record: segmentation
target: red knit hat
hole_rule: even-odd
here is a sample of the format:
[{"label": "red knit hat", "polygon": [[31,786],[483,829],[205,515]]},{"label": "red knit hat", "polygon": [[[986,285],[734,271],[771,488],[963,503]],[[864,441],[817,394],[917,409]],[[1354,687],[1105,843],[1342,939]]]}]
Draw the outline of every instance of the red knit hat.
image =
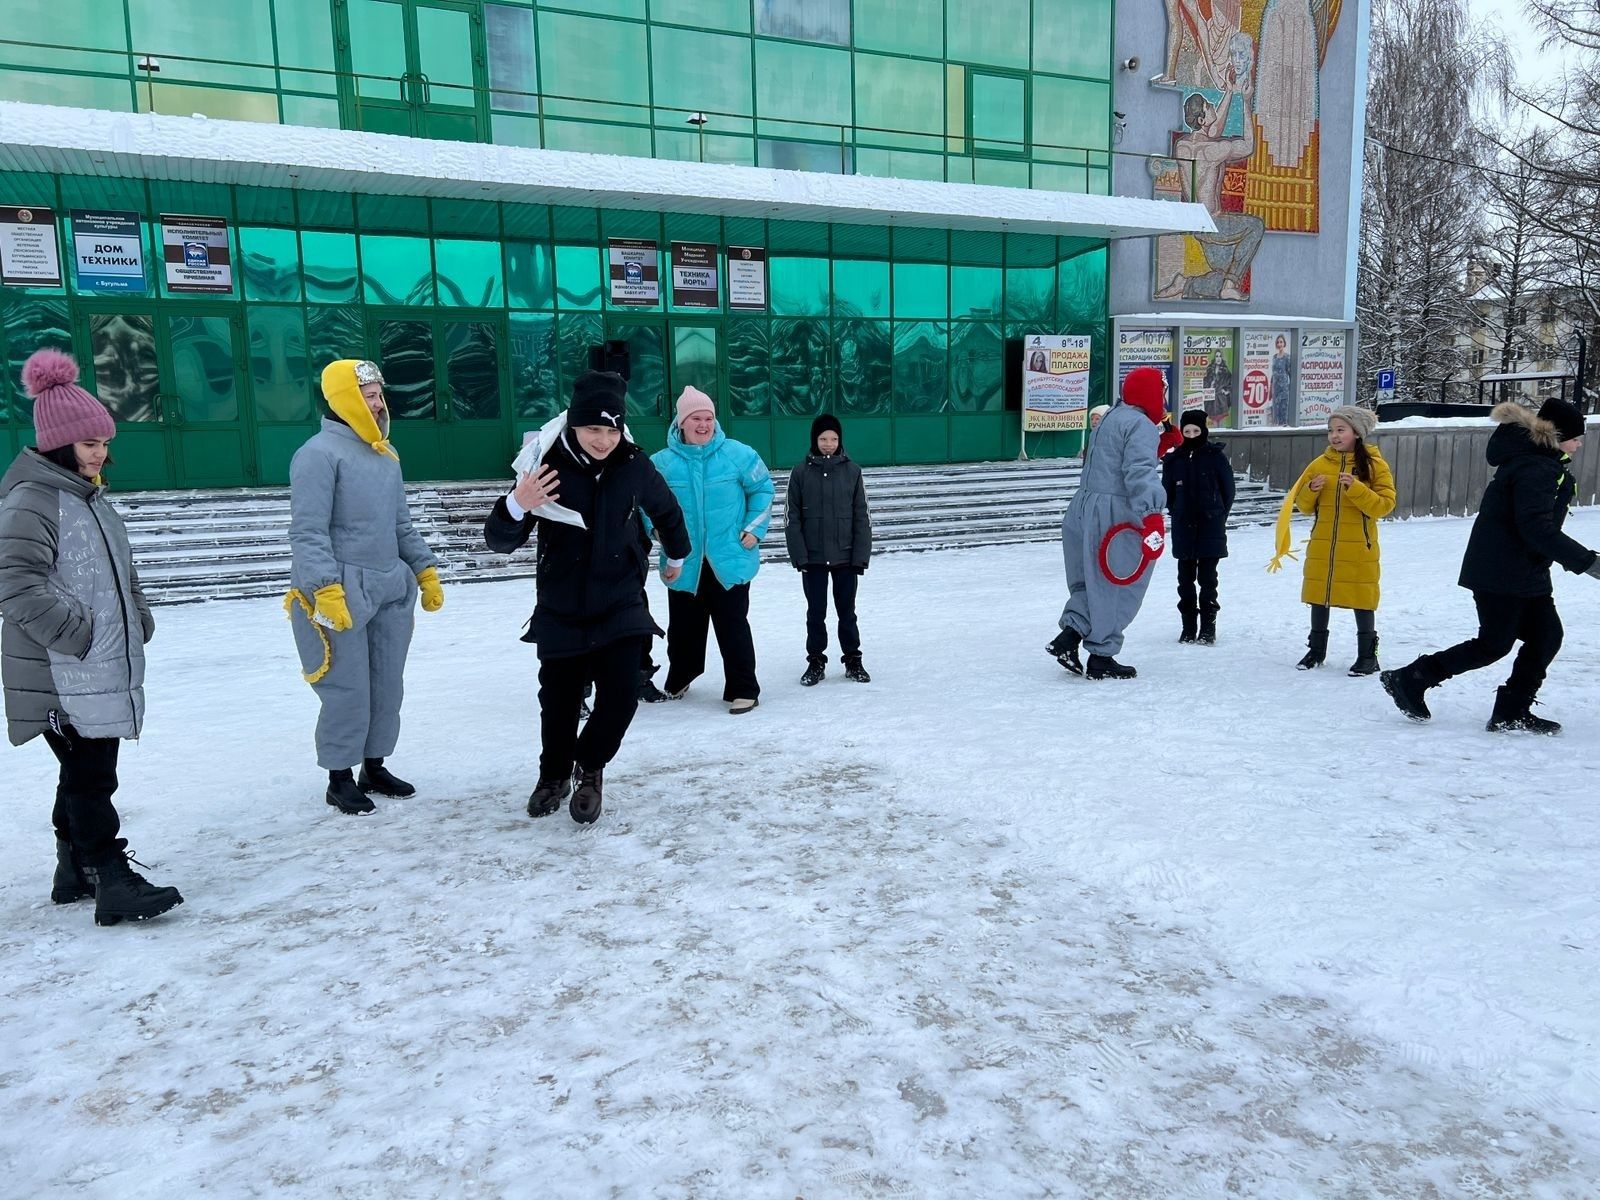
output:
[{"label": "red knit hat", "polygon": [[85,440],[115,437],[115,421],[98,399],[77,385],[79,368],[71,356],[57,349],[45,348],[37,351],[24,362],[22,377],[25,389],[34,402],[33,422],[36,434],[35,445],[39,451],[51,451]]},{"label": "red knit hat", "polygon": [[1125,378],[1121,386],[1121,393],[1123,402],[1139,409],[1154,423],[1159,425],[1166,416],[1166,373],[1155,367],[1143,366],[1133,369]]}]

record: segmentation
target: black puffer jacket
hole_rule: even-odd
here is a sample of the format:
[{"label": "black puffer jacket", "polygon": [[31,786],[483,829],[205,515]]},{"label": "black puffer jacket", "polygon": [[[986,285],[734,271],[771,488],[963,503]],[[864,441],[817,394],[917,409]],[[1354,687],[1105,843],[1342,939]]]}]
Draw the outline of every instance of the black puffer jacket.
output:
[{"label": "black puffer jacket", "polygon": [[1561,531],[1576,490],[1554,425],[1537,417],[1534,411],[1512,401],[1497,405],[1490,416],[1501,425],[1490,438],[1485,457],[1496,471],[1483,496],[1463,561],[1458,584],[1475,592],[1524,597],[1551,596],[1550,565],[1555,561],[1573,573],[1586,571],[1596,560],[1596,554]]},{"label": "black puffer jacket", "polygon": [[812,453],[792,470],[785,498],[785,531],[787,548],[792,565],[803,570],[812,567],[849,567],[864,572],[870,561],[872,533],[862,470],[844,452],[842,447],[834,455],[823,455],[816,451],[814,428]]},{"label": "black puffer jacket", "polygon": [[1163,459],[1163,480],[1171,519],[1170,542],[1173,557],[1177,559],[1209,559],[1227,557],[1226,522],[1235,498],[1235,480],[1227,455],[1220,445],[1205,439],[1194,439],[1176,448]]},{"label": "black puffer jacket", "polygon": [[653,463],[626,438],[602,464],[579,462],[564,440],[556,443],[542,461],[559,473],[558,503],[582,516],[586,528],[529,513],[514,521],[502,496],[486,519],[485,538],[490,550],[509,554],[525,544],[538,521],[536,605],[523,640],[537,643],[540,659],[574,657],[628,636],[650,636],[662,633],[650,617],[644,591],[648,568],[648,543],[639,516],[641,510],[650,517],[669,559],[687,558],[691,543],[679,504]]}]

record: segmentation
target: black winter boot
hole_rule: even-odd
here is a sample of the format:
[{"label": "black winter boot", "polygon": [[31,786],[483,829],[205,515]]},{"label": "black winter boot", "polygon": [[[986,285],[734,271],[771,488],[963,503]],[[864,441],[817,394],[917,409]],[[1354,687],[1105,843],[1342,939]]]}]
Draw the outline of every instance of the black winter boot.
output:
[{"label": "black winter boot", "polygon": [[177,888],[155,886],[131,869],[132,856],[125,854],[126,841],[118,839],[113,850],[91,869],[95,891],[96,907],[94,920],[97,925],[110,926],[125,920],[146,920],[162,914],[184,902]]},{"label": "black winter boot", "polygon": [[640,703],[661,703],[667,701],[668,697],[653,681],[652,675],[641,670],[637,687],[637,698]]},{"label": "black winter boot", "polygon": [[1312,630],[1308,636],[1308,652],[1296,665],[1298,670],[1310,670],[1320,667],[1325,660],[1328,640],[1328,630]]},{"label": "black winter boot", "polygon": [[416,788],[408,782],[393,775],[385,766],[383,758],[369,758],[364,760],[356,785],[365,793],[375,793],[382,796],[396,798],[406,798],[415,795]]},{"label": "black winter boot", "polygon": [[1073,674],[1082,675],[1084,670],[1079,654],[1082,636],[1070,626],[1061,630],[1054,640],[1047,646],[1047,652],[1067,670]]},{"label": "black winter boot", "polygon": [[852,656],[844,660],[846,680],[859,683],[871,683],[871,677],[865,669],[860,656]]},{"label": "black winter boot", "polygon": [[586,824],[598,820],[602,807],[603,768],[589,770],[579,765],[575,771],[576,789],[573,793],[568,813],[575,822]]},{"label": "black winter boot", "polygon": [[94,885],[85,873],[77,855],[67,840],[57,836],[56,841],[56,867],[52,885],[51,897],[52,903],[63,904],[72,903],[85,898],[93,898],[95,894]]},{"label": "black winter boot", "polygon": [[810,657],[806,668],[799,681],[802,686],[809,687],[815,686],[825,678],[826,668],[826,659],[821,657]]},{"label": "black winter boot", "polygon": [[326,803],[347,814],[366,814],[375,811],[375,805],[357,784],[351,769],[330,770],[328,787],[325,796]]},{"label": "black winter boot", "polygon": [[1399,710],[1413,721],[1426,722],[1432,718],[1424,698],[1427,687],[1416,670],[1415,663],[1401,669],[1381,672],[1380,682]]},{"label": "black winter boot", "polygon": [[1349,669],[1348,675],[1352,677],[1368,676],[1379,672],[1380,668],[1377,656],[1379,636],[1375,633],[1358,633],[1358,657]]},{"label": "black winter boot", "polygon": [[1497,688],[1496,700],[1490,720],[1486,723],[1486,730],[1492,732],[1527,732],[1553,736],[1560,733],[1562,728],[1559,723],[1534,716],[1530,710],[1534,698],[1513,693],[1506,687]]},{"label": "black winter boot", "polygon": [[550,780],[540,780],[528,799],[527,812],[530,817],[537,818],[549,815],[559,811],[570,792],[572,787],[572,778],[568,776]]},{"label": "black winter boot", "polygon": [[1179,640],[1180,644],[1194,643],[1197,639],[1197,614],[1190,612],[1181,612],[1181,631]]},{"label": "black winter boot", "polygon": [[1196,640],[1200,645],[1214,645],[1216,640],[1216,618],[1214,613],[1207,613],[1200,618],[1199,631]]},{"label": "black winter boot", "polygon": [[1086,677],[1091,680],[1124,680],[1136,678],[1137,673],[1134,667],[1116,662],[1115,657],[1091,654],[1087,666]]}]

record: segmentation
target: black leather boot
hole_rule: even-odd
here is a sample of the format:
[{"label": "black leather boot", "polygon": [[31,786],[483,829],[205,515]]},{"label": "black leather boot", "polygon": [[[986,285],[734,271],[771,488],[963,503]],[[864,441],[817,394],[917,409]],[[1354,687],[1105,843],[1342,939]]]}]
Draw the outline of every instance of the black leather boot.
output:
[{"label": "black leather boot", "polygon": [[808,658],[808,664],[799,681],[802,686],[809,687],[815,686],[825,678],[826,670],[826,659],[822,657]]},{"label": "black leather boot", "polygon": [[329,771],[329,781],[325,797],[326,803],[347,814],[366,814],[375,811],[375,806],[364,791],[357,785],[351,769]]},{"label": "black leather boot", "polygon": [[1531,713],[1532,697],[1513,693],[1507,686],[1497,689],[1496,700],[1490,720],[1486,723],[1486,730],[1492,732],[1528,732],[1551,736],[1561,733],[1562,726],[1557,722],[1538,717]]},{"label": "black leather boot", "polygon": [[568,813],[575,822],[587,824],[598,820],[602,807],[603,768],[588,770],[579,765],[575,771],[576,789],[573,793]]},{"label": "black leather boot", "polygon": [[61,904],[72,903],[85,898],[93,898],[95,894],[94,886],[86,874],[70,842],[58,836],[56,840],[56,867],[52,885],[51,897],[52,903]]},{"label": "black leather boot", "polygon": [[1358,657],[1348,671],[1348,675],[1353,677],[1368,676],[1379,672],[1380,667],[1377,655],[1379,636],[1375,633],[1358,633]]},{"label": "black leather boot", "polygon": [[847,680],[859,683],[871,683],[871,677],[864,667],[861,657],[857,655],[844,658],[845,674]]},{"label": "black leather boot", "polygon": [[1079,654],[1082,636],[1070,626],[1061,630],[1055,638],[1047,647],[1047,652],[1059,662],[1065,669],[1074,674],[1083,675],[1084,669]]},{"label": "black leather boot", "polygon": [[1422,679],[1414,664],[1398,670],[1381,672],[1380,682],[1399,710],[1413,721],[1426,722],[1432,718],[1424,698],[1427,686]]},{"label": "black leather boot", "polygon": [[383,758],[369,758],[364,760],[356,785],[364,792],[395,798],[406,798],[415,795],[416,788],[408,782],[393,775],[385,766]]},{"label": "black leather boot", "polygon": [[96,901],[95,924],[105,926],[115,925],[124,920],[146,920],[162,914],[184,902],[177,888],[155,886],[130,867],[131,856],[125,853],[125,841],[118,839],[112,851],[91,867]]},{"label": "black leather boot", "polygon": [[552,780],[541,780],[529,797],[527,812],[530,817],[536,818],[546,816],[558,812],[572,789],[572,777],[566,776]]},{"label": "black leather boot", "polygon": [[1197,640],[1198,621],[1197,614],[1191,611],[1181,611],[1181,630],[1179,640],[1181,644],[1193,643]]},{"label": "black leather boot", "polygon": [[1308,636],[1308,650],[1305,655],[1296,665],[1298,670],[1310,670],[1320,667],[1325,660],[1329,634],[1327,630],[1312,630]]},{"label": "black leather boot", "polygon": [[1196,640],[1199,644],[1208,645],[1214,645],[1216,640],[1216,617],[1214,613],[1208,613],[1201,616],[1198,634]]},{"label": "black leather boot", "polygon": [[1137,672],[1134,667],[1117,662],[1114,657],[1091,654],[1087,666],[1086,677],[1091,680],[1129,680],[1137,677]]}]

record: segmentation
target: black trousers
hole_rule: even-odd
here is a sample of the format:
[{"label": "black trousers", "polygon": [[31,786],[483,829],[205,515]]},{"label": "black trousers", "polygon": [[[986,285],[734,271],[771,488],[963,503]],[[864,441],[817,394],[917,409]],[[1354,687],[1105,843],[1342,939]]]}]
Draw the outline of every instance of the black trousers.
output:
[{"label": "black trousers", "polygon": [[714,629],[725,672],[724,701],[758,698],[760,690],[756,675],[755,649],[748,619],[749,584],[724,589],[708,563],[702,564],[699,586],[694,594],[678,590],[668,590],[669,618],[667,641],[668,670],[664,690],[677,693],[705,671],[708,626]]},{"label": "black trousers", "polygon": [[1438,653],[1422,656],[1412,664],[1426,686],[1432,686],[1455,676],[1490,665],[1507,655],[1518,640],[1522,642],[1505,687],[1518,698],[1533,699],[1545,678],[1547,669],[1561,647],[1564,631],[1552,596],[1528,598],[1473,592],[1480,625],[1477,636]]},{"label": "black trousers", "polygon": [[845,659],[859,658],[861,654],[860,635],[855,606],[860,576],[852,567],[805,568],[801,573],[807,605],[807,628],[806,651],[808,659],[827,659],[824,653],[828,646],[827,610],[830,581],[837,622],[841,656]]},{"label": "black trousers", "polygon": [[[1311,629],[1316,632],[1328,632],[1330,625],[1331,607],[1323,605],[1311,605]],[[1358,634],[1370,634],[1375,632],[1375,610],[1353,609]]]},{"label": "black trousers", "polygon": [[[1178,611],[1184,615],[1206,614],[1214,616],[1220,609],[1218,594],[1218,558],[1177,559],[1178,575]],[[1198,599],[1196,594],[1198,582]]]},{"label": "black trousers", "polygon": [[43,736],[61,765],[52,819],[57,836],[68,841],[77,851],[82,861],[93,864],[119,854],[115,843],[120,827],[119,816],[111,800],[118,786],[117,766],[120,743],[116,738],[85,738],[68,725],[59,733],[47,730]]},{"label": "black trousers", "polygon": [[[541,745],[539,776],[541,781],[570,777],[576,764],[592,770],[606,766],[617,752],[638,708],[637,689],[642,637],[626,637],[578,656],[541,660],[539,674]],[[579,734],[580,706],[588,683],[593,681],[595,698],[590,717]]]}]

